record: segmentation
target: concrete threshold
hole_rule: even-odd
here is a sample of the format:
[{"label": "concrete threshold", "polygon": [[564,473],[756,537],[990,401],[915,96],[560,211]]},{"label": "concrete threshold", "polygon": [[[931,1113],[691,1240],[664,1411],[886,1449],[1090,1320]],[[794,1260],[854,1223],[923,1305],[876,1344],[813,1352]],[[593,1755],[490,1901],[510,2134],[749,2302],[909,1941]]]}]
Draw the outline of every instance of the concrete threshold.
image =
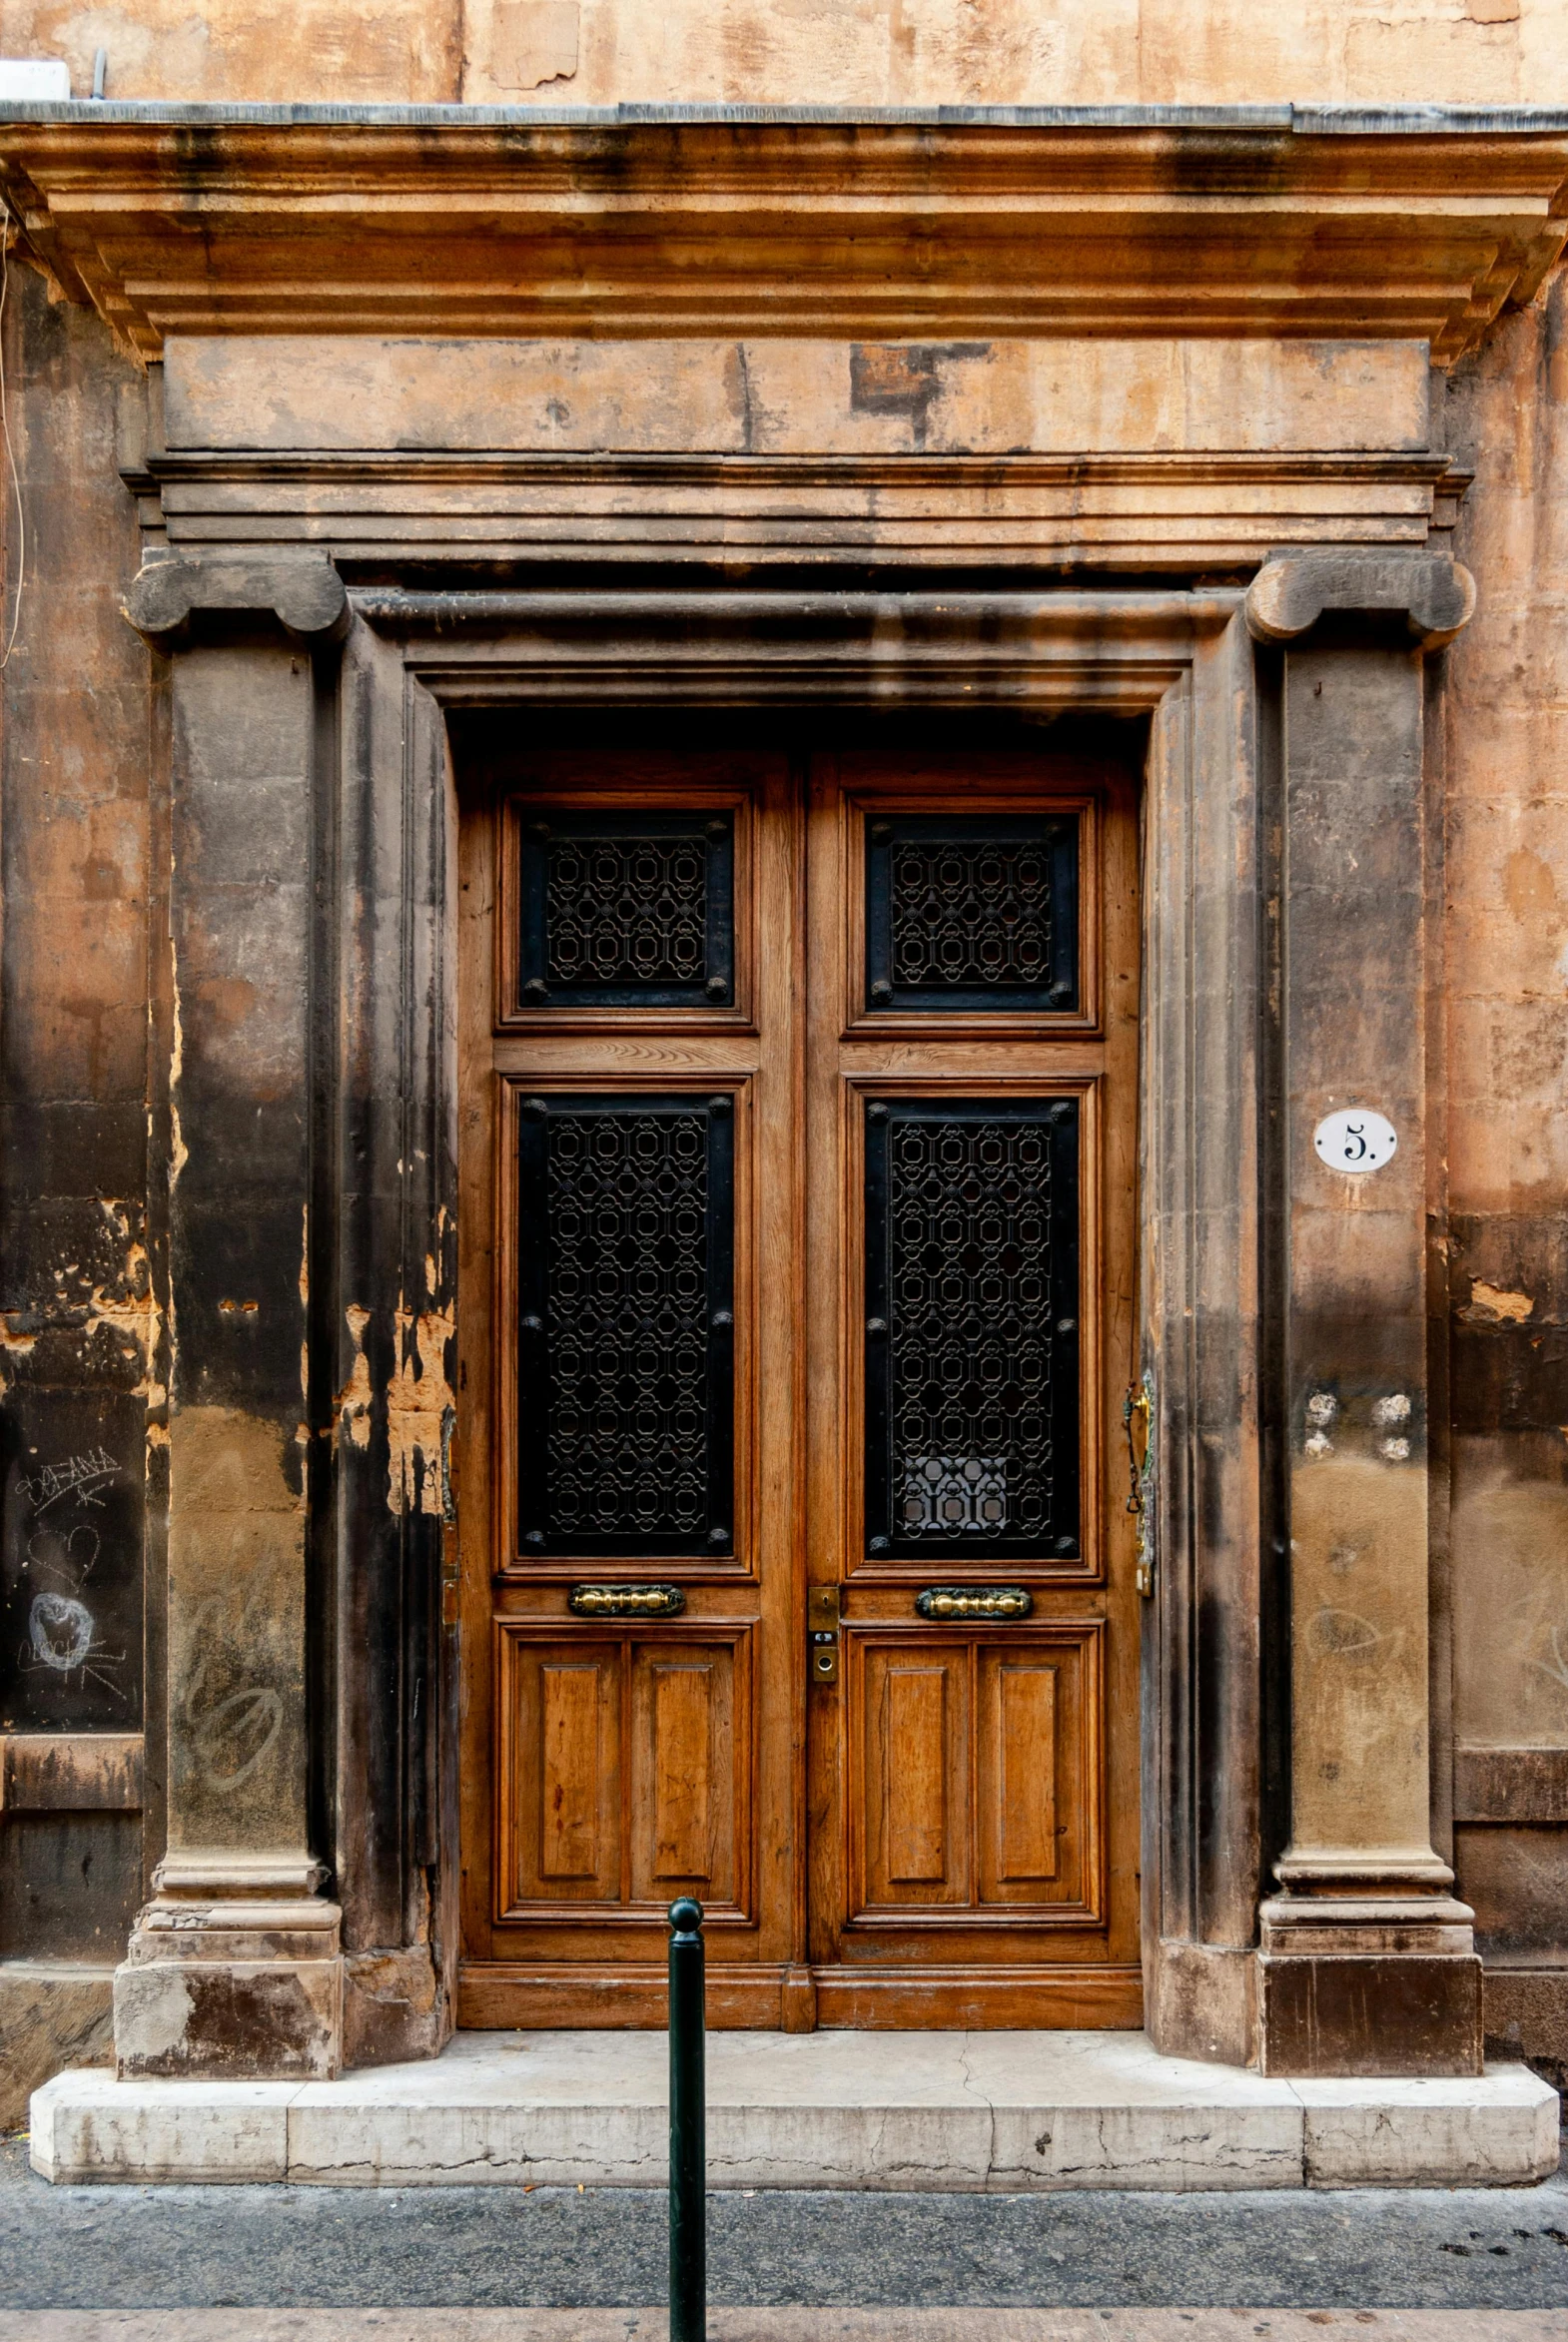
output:
[{"label": "concrete threshold", "polygon": [[[711,2187],[1022,2192],[1074,2188],[1173,2190],[1533,2183],[1558,2167],[1557,2095],[1523,2064],[1495,2064],[1477,2078],[1290,2080],[1159,2054],[1143,2034],[1124,2032],[723,2032],[708,2040],[708,2168]],[[348,2072],[333,2082],[121,2080],[103,2069],[79,2069],[56,2076],[32,2097],[31,2164],[44,2178],[66,2182],[205,2182],[361,2185],[662,2186],[667,2178],[666,2036],[655,2031],[460,2032],[436,2060]]]}]

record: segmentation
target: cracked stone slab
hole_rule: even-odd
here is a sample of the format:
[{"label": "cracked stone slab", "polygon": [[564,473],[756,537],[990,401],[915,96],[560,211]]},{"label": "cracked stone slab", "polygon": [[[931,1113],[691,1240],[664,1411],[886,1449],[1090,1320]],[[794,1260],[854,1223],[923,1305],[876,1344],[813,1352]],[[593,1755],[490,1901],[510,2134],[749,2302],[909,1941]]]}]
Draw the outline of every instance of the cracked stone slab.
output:
[{"label": "cracked stone slab", "polygon": [[126,2181],[141,2184],[195,2180],[241,2183],[282,2182],[288,2177],[287,2107],[298,2086],[288,2082],[118,2080],[111,2070],[69,2069],[32,2094],[30,2117],[30,2157],[34,2170],[50,2180]]},{"label": "cracked stone slab", "polygon": [[1511,2184],[1522,2157],[1533,2176],[1544,2176],[1555,2164],[1559,2149],[1559,2108],[1553,2092],[1542,2098],[1539,2078],[1523,2065],[1494,2065],[1480,2079],[1464,2077],[1423,2082],[1384,2080],[1373,2091],[1364,2083],[1331,2079],[1294,2082],[1304,2113],[1303,2153],[1307,2184],[1324,2187],[1444,2184],[1455,2170],[1463,2171],[1469,2185]]},{"label": "cracked stone slab", "polygon": [[[710,2187],[1027,2192],[1105,2187],[1164,2191],[1426,2183],[1523,2184],[1556,2168],[1556,2096],[1523,2066],[1498,2065],[1476,2080],[1308,2083],[1161,2055],[1142,2034],[1073,2032],[838,2032],[807,2034],[716,2032],[708,2040],[708,2173]],[[119,2081],[100,2071],[59,2075],[33,2099],[33,2166],[50,2179],[275,2179],[322,2185],[662,2186],[667,2172],[667,2039],[659,2032],[460,2033],[437,2060],[351,2072],[332,2082],[244,2084]]]}]

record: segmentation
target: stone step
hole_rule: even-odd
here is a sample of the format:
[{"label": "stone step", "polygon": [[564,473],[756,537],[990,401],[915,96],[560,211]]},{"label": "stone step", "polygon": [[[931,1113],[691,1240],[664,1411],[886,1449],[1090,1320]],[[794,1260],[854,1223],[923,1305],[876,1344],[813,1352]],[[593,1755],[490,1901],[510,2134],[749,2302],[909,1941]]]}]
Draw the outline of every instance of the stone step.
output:
[{"label": "stone step", "polygon": [[[1144,2035],[1126,2032],[713,2032],[708,2040],[708,2168],[711,2187],[1033,2191],[1076,2187],[1161,2190],[1529,2183],[1557,2169],[1558,2098],[1523,2064],[1495,2064],[1478,2078],[1290,2080],[1159,2054]],[[94,2068],[61,2073],[32,2097],[31,2158],[37,2172],[58,2181],[269,2181],[332,2185],[499,2184],[653,2186],[666,2182],[666,2037],[660,2032],[586,2031],[461,2033],[432,2061],[353,2071],[332,2082],[130,2081]]]}]

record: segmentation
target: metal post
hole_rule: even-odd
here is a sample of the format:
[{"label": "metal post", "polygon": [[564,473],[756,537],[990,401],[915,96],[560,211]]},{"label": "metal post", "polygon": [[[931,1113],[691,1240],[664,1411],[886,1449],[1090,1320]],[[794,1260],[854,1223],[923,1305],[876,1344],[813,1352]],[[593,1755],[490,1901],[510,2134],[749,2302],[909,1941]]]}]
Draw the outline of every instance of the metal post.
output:
[{"label": "metal post", "polygon": [[669,1908],[669,2064],[670,2086],[669,2205],[669,2342],[706,2342],[705,2069],[704,1950],[701,1905],[684,1896]]}]

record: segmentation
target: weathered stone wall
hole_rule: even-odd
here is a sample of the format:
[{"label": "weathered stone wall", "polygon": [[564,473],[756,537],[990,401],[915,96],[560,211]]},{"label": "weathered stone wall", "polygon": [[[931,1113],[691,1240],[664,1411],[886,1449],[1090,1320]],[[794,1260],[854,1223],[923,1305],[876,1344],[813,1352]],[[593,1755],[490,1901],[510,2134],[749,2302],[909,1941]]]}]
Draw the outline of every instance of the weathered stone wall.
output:
[{"label": "weathered stone wall", "polygon": [[[148,1414],[163,1399],[147,1225],[150,800],[148,660],[117,610],[117,586],[137,561],[136,508],[115,473],[115,400],[136,370],[115,356],[96,316],[49,301],[41,277],[12,265],[3,320],[6,413],[20,477],[24,549],[10,474],[3,475],[6,544],[0,820],[4,917],[0,988],[0,1733],[134,1735],[143,1725],[144,1483],[162,1465]],[[61,2041],[79,2058],[105,2046],[110,1966],[119,1957],[144,1885],[140,1765],[113,1780],[10,1781],[0,1837],[0,2120],[50,2065]]]},{"label": "weathered stone wall", "polygon": [[1448,654],[1446,883],[1449,1226],[1451,1307],[1453,1676],[1457,1871],[1489,1962],[1488,2031],[1560,2059],[1568,2057],[1568,1433],[1564,1373],[1568,1350],[1568,688],[1563,649],[1568,582],[1568,274],[1557,273],[1534,308],[1508,320],[1487,348],[1449,378],[1436,422],[1477,476],[1461,511],[1456,545],[1481,585],[1476,620]]},{"label": "weathered stone wall", "polygon": [[1568,19],[1557,0],[1329,0],[1266,11],[1250,0],[1068,0],[1048,11],[1018,0],[725,0],[654,10],[614,0],[392,0],[372,10],[300,0],[284,12],[252,0],[136,0],[128,7],[84,9],[72,0],[7,0],[0,8],[0,52],[68,59],[77,95],[91,91],[95,49],[108,49],[107,95],[115,98],[579,103],[690,101],[877,104],[1073,104],[1300,101],[1545,105],[1568,98]]}]

